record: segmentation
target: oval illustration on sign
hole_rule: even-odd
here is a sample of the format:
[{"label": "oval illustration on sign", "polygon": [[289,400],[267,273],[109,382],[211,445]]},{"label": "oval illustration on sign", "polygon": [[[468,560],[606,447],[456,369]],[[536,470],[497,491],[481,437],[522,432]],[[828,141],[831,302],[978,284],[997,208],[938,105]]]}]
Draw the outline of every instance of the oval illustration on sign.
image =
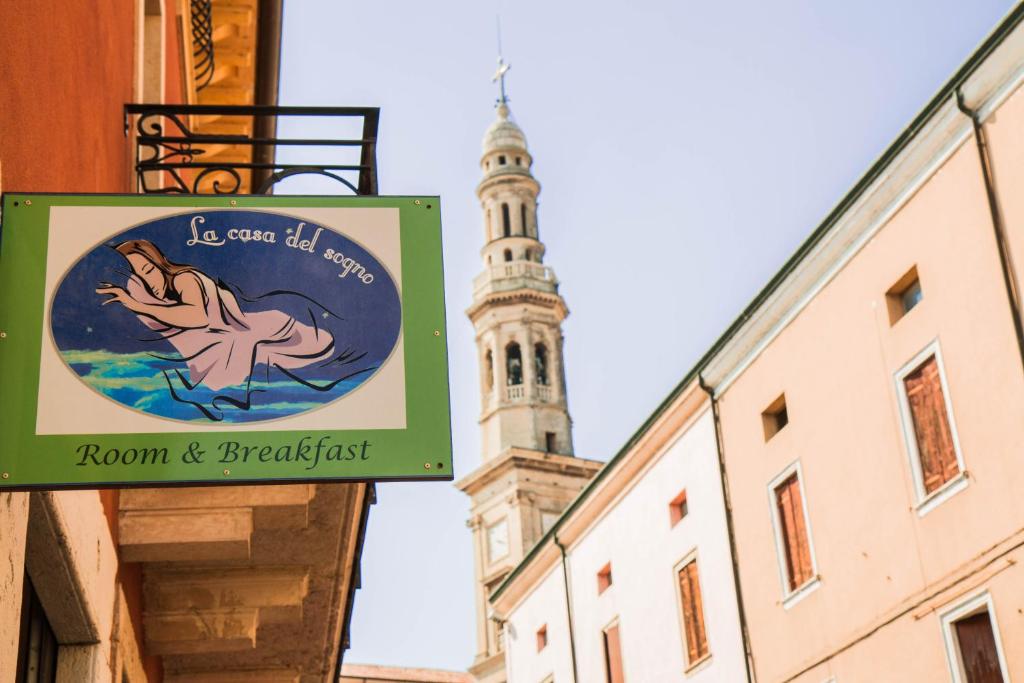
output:
[{"label": "oval illustration on sign", "polygon": [[63,360],[82,382],[105,397],[137,411],[174,420],[211,423],[247,423],[281,418],[313,410],[342,397],[368,380],[387,361],[399,338],[402,305],[396,284],[382,263],[364,247],[330,228],[285,215],[256,211],[210,211],[165,217],[127,229],[82,256],[61,280],[50,306],[51,335]]}]

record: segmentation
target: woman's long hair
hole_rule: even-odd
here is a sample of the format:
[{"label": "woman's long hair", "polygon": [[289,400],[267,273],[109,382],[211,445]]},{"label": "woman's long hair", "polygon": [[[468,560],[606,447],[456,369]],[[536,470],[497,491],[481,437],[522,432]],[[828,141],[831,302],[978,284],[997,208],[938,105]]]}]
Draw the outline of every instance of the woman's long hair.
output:
[{"label": "woman's long hair", "polygon": [[157,269],[161,271],[165,281],[165,293],[169,295],[176,294],[172,286],[173,278],[180,273],[194,271],[194,267],[169,261],[156,245],[147,240],[129,240],[115,246],[115,250],[126,258],[130,254],[139,254],[154,264]]}]

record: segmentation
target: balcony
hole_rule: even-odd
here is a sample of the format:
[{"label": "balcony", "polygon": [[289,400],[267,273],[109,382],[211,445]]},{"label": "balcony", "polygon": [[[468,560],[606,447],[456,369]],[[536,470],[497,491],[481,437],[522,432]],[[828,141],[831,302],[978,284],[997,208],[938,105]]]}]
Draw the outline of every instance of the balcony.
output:
[{"label": "balcony", "polygon": [[493,293],[523,288],[531,288],[553,293],[557,293],[558,282],[552,269],[541,264],[530,261],[518,260],[503,263],[489,267],[475,278],[473,284],[473,297],[477,298]]},{"label": "balcony", "polygon": [[[125,133],[134,143],[134,161],[139,193],[227,194],[270,194],[278,182],[297,175],[317,175],[335,181],[345,193],[374,196],[377,192],[376,147],[380,109],[369,107],[301,107],[261,105],[171,105],[127,104],[125,108]],[[328,134],[317,138],[279,135],[278,129],[290,131],[322,130]],[[332,159],[332,163],[322,163],[326,154]]]},{"label": "balcony", "polygon": [[524,400],[526,395],[525,391],[525,387],[522,383],[517,385],[510,385],[505,388],[505,399],[509,402],[518,402]]},{"label": "balcony", "polygon": [[[523,402],[531,398],[531,394],[527,390],[528,385],[523,384],[504,386],[504,401],[508,403],[516,403]],[[552,402],[554,394],[550,385],[533,385],[532,399],[533,398],[542,402]]]}]

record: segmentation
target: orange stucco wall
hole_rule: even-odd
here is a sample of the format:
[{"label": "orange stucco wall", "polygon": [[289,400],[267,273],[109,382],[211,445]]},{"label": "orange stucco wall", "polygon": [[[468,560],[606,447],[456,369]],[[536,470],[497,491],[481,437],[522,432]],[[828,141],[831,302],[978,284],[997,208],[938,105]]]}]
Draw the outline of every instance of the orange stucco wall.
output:
[{"label": "orange stucco wall", "polygon": [[135,4],[130,0],[111,0],[103,3],[79,2],[0,0],[0,45],[0,83],[4,84],[3,104],[0,108],[0,156],[2,189],[9,191],[122,192],[129,190],[129,155],[123,132],[123,104],[132,100]]},{"label": "orange stucco wall", "polygon": [[[784,681],[822,656],[830,660],[795,680],[819,683],[834,674],[838,681],[941,681],[949,678],[938,613],[969,589],[992,592],[1012,679],[1024,677],[1024,630],[1018,609],[1024,608],[1024,550],[1010,555],[1019,561],[987,579],[977,575],[942,596],[899,617],[900,607],[950,578],[964,564],[1019,530],[1024,473],[1019,454],[1024,451],[1024,374],[1009,311],[974,140],[971,136],[858,254],[830,282],[725,392],[720,403],[725,457],[732,500],[741,583],[758,680]],[[940,346],[961,449],[969,476],[967,487],[922,516],[915,507],[917,497],[902,429],[894,374],[936,338]],[[786,610],[772,524],[769,482],[796,460],[800,461],[814,553],[821,580],[818,588]],[[1018,92],[993,119],[1008,130],[992,137],[1003,163],[1000,180],[1007,187],[1020,187],[1024,149],[1024,95]],[[894,325],[890,325],[884,293],[915,264],[925,299]],[[760,413],[784,391],[790,424],[766,443]],[[1011,228],[1024,259],[1024,197],[1019,194],[1007,205]]]},{"label": "orange stucco wall", "polygon": [[[77,2],[0,0],[0,81],[4,86],[4,97],[0,107],[0,190],[26,192],[132,192],[130,143],[124,134],[123,104],[134,101],[137,2],[133,0],[110,0],[103,2]],[[181,40],[175,0],[163,0],[165,20],[165,102],[182,101]],[[142,645],[142,576],[139,566],[125,563],[118,568],[118,579],[125,593],[137,640]],[[116,545],[118,490],[98,491],[112,538]],[[142,659],[150,683],[162,680],[160,661],[156,656]]]}]

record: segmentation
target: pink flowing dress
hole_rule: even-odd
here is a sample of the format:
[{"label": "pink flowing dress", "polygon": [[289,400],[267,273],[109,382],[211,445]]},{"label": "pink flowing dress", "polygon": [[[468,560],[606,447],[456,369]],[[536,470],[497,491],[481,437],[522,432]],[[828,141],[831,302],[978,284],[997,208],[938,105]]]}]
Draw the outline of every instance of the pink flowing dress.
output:
[{"label": "pink flowing dress", "polygon": [[[201,384],[214,391],[230,386],[245,384],[256,367],[263,364],[288,369],[299,368],[329,359],[334,349],[334,339],[328,331],[300,322],[285,312],[272,310],[243,313],[233,294],[199,271],[181,272],[173,278],[194,277],[200,285],[207,321],[206,326],[194,328],[179,328],[145,315],[137,316],[147,327],[157,332],[173,346],[187,364],[189,372],[189,383],[193,386]],[[126,290],[130,296],[141,303],[168,306],[178,303],[153,296],[138,276],[132,275],[127,282]]]}]

